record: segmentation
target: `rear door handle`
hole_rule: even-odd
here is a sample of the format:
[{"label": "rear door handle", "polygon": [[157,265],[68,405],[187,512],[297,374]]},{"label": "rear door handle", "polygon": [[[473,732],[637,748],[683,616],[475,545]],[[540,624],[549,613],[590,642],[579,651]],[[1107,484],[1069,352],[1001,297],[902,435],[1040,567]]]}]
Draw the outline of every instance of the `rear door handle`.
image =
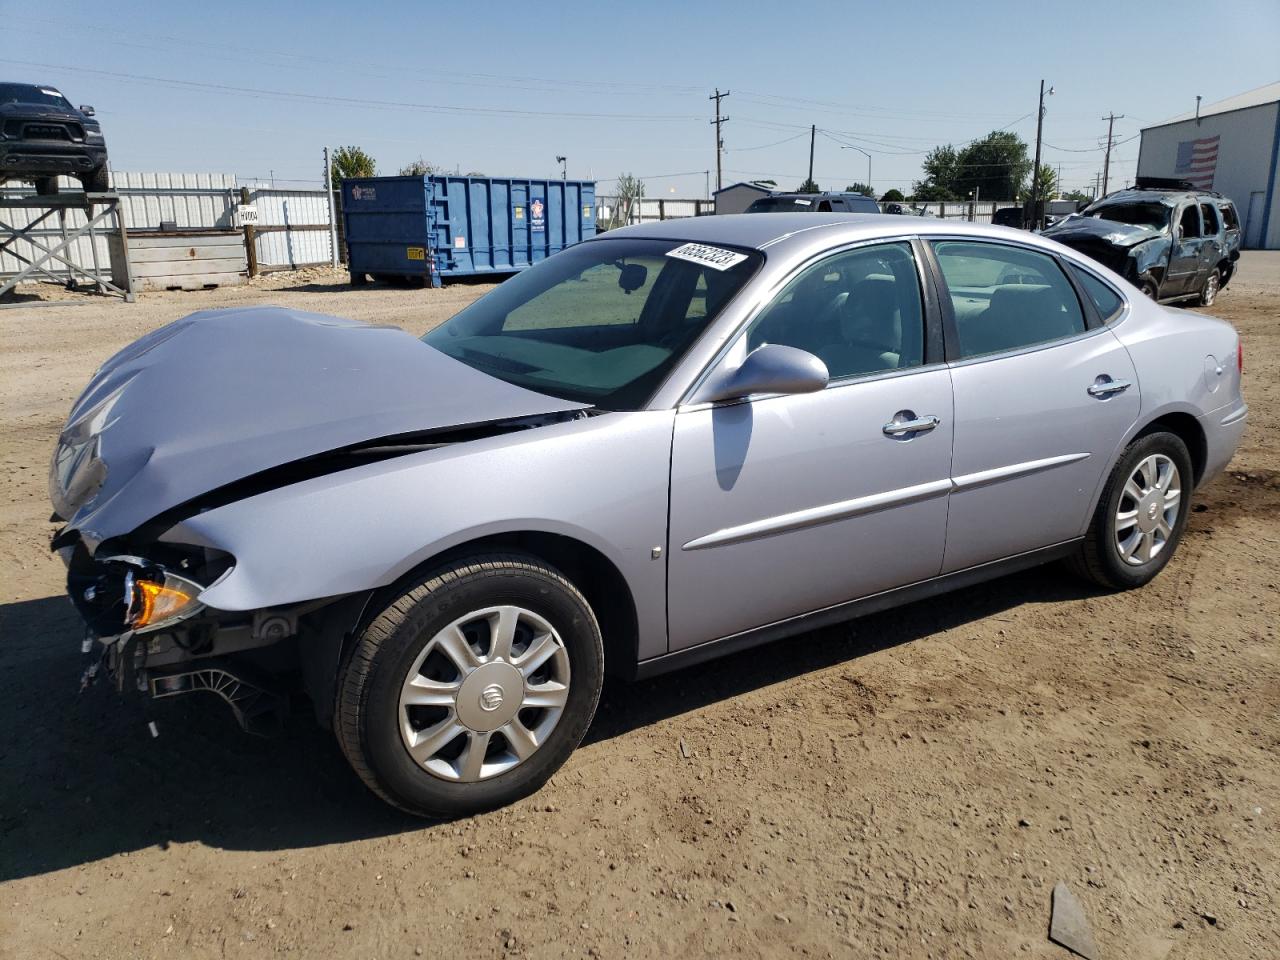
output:
[{"label": "rear door handle", "polygon": [[918,417],[910,409],[896,414],[893,420],[883,426],[883,432],[886,436],[903,439],[909,439],[916,434],[931,431],[937,427],[941,421],[937,416],[929,415]]},{"label": "rear door handle", "polygon": [[1090,396],[1099,399],[1105,399],[1125,391],[1132,385],[1129,381],[1115,380],[1106,375],[1101,375],[1086,389]]}]

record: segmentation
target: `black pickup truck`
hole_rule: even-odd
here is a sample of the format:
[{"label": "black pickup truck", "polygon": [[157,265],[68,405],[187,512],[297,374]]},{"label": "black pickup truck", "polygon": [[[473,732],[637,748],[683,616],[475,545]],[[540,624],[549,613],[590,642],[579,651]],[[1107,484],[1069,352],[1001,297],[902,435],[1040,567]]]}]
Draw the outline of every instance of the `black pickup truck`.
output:
[{"label": "black pickup truck", "polygon": [[74,107],[58,90],[50,86],[0,82],[0,183],[12,180],[33,180],[38,194],[47,195],[56,193],[58,175],[73,176],[80,180],[86,192],[105,192],[108,188],[107,148],[92,106]]}]

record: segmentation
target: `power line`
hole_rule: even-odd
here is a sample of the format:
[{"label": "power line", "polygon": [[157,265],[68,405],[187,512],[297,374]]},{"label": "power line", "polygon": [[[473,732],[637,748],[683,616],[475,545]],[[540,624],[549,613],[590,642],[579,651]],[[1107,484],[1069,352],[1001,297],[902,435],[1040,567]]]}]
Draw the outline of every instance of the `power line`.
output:
[{"label": "power line", "polygon": [[702,119],[695,116],[611,113],[562,112],[467,106],[467,107],[345,97],[246,87],[200,81],[132,74],[65,65],[0,58],[0,62],[45,69],[60,70],[139,83],[270,97],[292,101],[345,105],[363,108],[406,109],[422,112],[454,115],[481,114],[490,116],[545,117],[567,120],[620,120],[654,122],[688,121]]}]

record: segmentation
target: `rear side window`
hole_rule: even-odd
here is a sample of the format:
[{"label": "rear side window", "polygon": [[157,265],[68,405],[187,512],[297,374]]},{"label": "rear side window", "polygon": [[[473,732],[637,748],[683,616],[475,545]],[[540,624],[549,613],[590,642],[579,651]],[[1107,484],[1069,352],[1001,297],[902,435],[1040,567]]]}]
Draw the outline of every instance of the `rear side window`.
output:
[{"label": "rear side window", "polygon": [[1231,202],[1221,204],[1220,208],[1224,223],[1227,229],[1239,229],[1239,224],[1235,208]]},{"label": "rear side window", "polygon": [[1209,236],[1216,235],[1220,229],[1218,218],[1217,211],[1214,205],[1210,203],[1201,203],[1200,208],[1203,221],[1204,235]]},{"label": "rear side window", "polygon": [[1103,320],[1108,322],[1118,315],[1124,303],[1123,299],[1108,285],[1088,271],[1071,263],[1070,267],[1081,284]]},{"label": "rear side window", "polygon": [[1040,344],[1083,333],[1086,327],[1083,311],[1071,283],[1052,257],[1035,251],[979,241],[938,241],[932,245],[950,296],[961,358],[997,353]]},{"label": "rear side window", "polygon": [[1190,204],[1182,211],[1179,221],[1179,232],[1182,239],[1197,238],[1201,236],[1199,209],[1194,204]]}]

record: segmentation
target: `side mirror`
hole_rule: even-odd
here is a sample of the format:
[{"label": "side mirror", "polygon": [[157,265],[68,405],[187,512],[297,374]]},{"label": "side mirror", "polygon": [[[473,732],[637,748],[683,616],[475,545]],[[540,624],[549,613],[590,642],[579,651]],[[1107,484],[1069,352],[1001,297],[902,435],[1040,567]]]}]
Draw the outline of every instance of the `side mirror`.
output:
[{"label": "side mirror", "polygon": [[95,116],[95,110],[93,106],[89,105],[81,105],[79,109],[82,114],[87,117],[91,117]]},{"label": "side mirror", "polygon": [[702,403],[742,398],[755,394],[794,394],[814,392],[824,389],[829,381],[829,372],[823,361],[816,356],[798,348],[776,344],[763,344],[748,354],[742,364],[727,373],[698,398]]}]

